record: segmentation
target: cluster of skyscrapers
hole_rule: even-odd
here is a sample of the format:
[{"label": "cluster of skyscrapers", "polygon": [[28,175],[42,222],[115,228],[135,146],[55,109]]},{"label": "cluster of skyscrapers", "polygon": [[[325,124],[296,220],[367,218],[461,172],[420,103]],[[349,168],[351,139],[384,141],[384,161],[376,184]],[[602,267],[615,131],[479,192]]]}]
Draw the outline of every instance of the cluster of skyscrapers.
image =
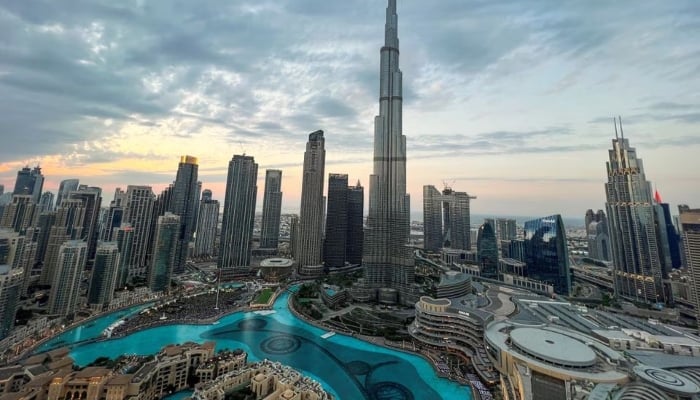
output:
[{"label": "cluster of skyscrapers", "polygon": [[[195,157],[183,156],[179,164],[175,181],[157,197],[150,186],[128,186],[126,190],[117,189],[108,207],[102,208],[102,188],[80,185],[78,179],[68,179],[60,183],[55,206],[52,194],[42,192],[44,178],[39,167],[32,169],[24,168],[18,172],[16,189],[0,209],[0,263],[4,267],[0,271],[0,312],[12,314],[19,296],[26,296],[30,287],[41,290],[49,288],[47,310],[52,315],[70,317],[78,310],[81,295],[85,292],[87,304],[100,309],[111,302],[115,290],[129,284],[146,284],[155,292],[169,291],[172,271],[184,271],[187,257],[193,254],[214,256],[219,211],[217,202],[211,199],[211,191],[205,191],[205,199],[199,200],[201,184],[197,179],[198,165]],[[201,231],[202,240],[195,241],[195,231]],[[7,334],[7,329],[3,329],[0,336]],[[3,319],[12,323],[15,318]]]},{"label": "cluster of skyscrapers", "polygon": [[[0,185],[0,237],[0,313],[3,317],[0,336],[7,333],[16,295],[26,295],[30,285],[50,285],[49,311],[67,317],[76,312],[84,276],[88,276],[87,303],[99,307],[109,304],[114,290],[129,284],[145,284],[157,292],[169,292],[172,274],[185,271],[187,258],[217,258],[221,281],[250,275],[259,165],[251,155],[234,155],[229,163],[223,209],[198,179],[198,160],[192,156],[181,157],[174,182],[156,196],[150,186],[128,185],[125,191],[117,188],[108,207],[102,208],[102,190],[69,178],[61,182],[56,196],[42,191],[45,180],[40,167],[20,169],[10,197]],[[385,40],[380,52],[379,114],[374,119],[373,171],[369,178],[369,213],[364,220],[364,190],[359,181],[352,187],[347,174],[329,173],[327,194],[325,198],[325,134],[320,129],[309,134],[303,160],[302,190],[299,215],[292,219],[290,249],[301,277],[317,277],[329,269],[363,265],[365,276],[360,285],[373,296],[394,294],[398,302],[410,304],[417,300],[414,249],[409,246],[410,198],[406,189],[406,139],[402,131],[402,73],[399,67],[398,19],[395,0],[389,0],[386,11]],[[671,304],[673,300],[667,282],[669,271],[684,264],[700,279],[700,211],[680,206],[680,235],[673,225],[668,205],[653,194],[640,159],[625,137],[617,122],[607,165],[606,212],[588,210],[585,221],[590,258],[612,262],[615,293],[622,297],[646,304]],[[470,202],[474,197],[446,186],[442,192],[428,184],[423,187],[424,251],[462,251],[463,258],[478,267],[478,273],[483,279],[503,280],[510,276],[539,283],[564,296],[571,293],[571,276],[565,229],[560,214],[527,221],[519,235],[513,219],[486,220],[473,234],[470,218]],[[266,170],[259,249],[276,254],[279,244],[282,191],[282,170]],[[694,290],[696,304],[700,295]]]}]

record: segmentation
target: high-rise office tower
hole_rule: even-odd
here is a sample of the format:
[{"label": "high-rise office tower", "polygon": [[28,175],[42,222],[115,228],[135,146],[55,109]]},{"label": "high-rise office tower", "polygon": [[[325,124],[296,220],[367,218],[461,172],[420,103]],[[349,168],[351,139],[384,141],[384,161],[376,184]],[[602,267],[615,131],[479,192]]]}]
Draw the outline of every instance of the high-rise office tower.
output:
[{"label": "high-rise office tower", "polygon": [[4,193],[4,185],[0,184],[0,195],[1,197]]},{"label": "high-rise office tower", "polygon": [[78,190],[79,184],[79,179],[67,179],[60,182],[55,205],[56,208],[60,206],[62,201],[67,198],[69,193]]},{"label": "high-rise office tower", "polygon": [[447,186],[441,194],[433,185],[424,185],[423,190],[424,240],[424,249],[437,252],[440,248],[447,247],[455,249],[467,250],[471,249],[470,200],[476,198],[464,192],[458,192]]},{"label": "high-rise office tower", "polygon": [[119,288],[125,286],[128,281],[129,277],[133,275],[130,270],[131,264],[128,263],[133,259],[131,256],[131,252],[135,250],[133,245],[135,230],[130,224],[123,224],[114,230],[113,235],[114,239],[116,242],[120,256],[117,271],[116,287]]},{"label": "high-rise office tower", "polygon": [[152,235],[151,230],[154,226],[151,224],[154,212],[155,202],[155,196],[150,186],[138,186],[128,185],[126,193],[126,205],[122,224],[129,224],[133,230],[132,249],[128,254],[122,253],[122,257],[126,257],[125,261],[129,271],[129,278],[136,276],[141,277],[146,277],[147,259],[149,248],[149,242]]},{"label": "high-rise office tower", "polygon": [[659,220],[659,223],[663,223],[664,225],[657,227],[661,230],[665,230],[666,236],[665,241],[663,244],[664,252],[667,253],[671,263],[671,268],[681,268],[681,259],[680,238],[679,234],[674,225],[670,211],[670,207],[668,203],[664,203],[658,191],[655,191],[654,198],[655,203],[661,208],[661,212],[663,216],[663,222]]},{"label": "high-rise office tower", "polygon": [[554,215],[525,222],[524,226],[525,236],[525,261],[527,265],[527,277],[553,285],[555,293],[568,296],[571,290],[571,279],[565,227],[560,215]]},{"label": "high-rise office tower", "polygon": [[32,200],[35,204],[39,204],[44,181],[44,177],[39,166],[37,166],[31,169],[27,166],[17,172],[17,177],[13,194],[18,195],[32,195]]},{"label": "high-rise office tower", "polygon": [[212,193],[213,192],[209,189],[205,189],[202,191],[201,200],[202,201],[213,200]]},{"label": "high-rise office tower", "polygon": [[27,165],[17,172],[13,194],[31,195],[32,191],[34,187],[34,181],[31,175],[31,168]]},{"label": "high-rise office tower", "polygon": [[80,185],[77,191],[70,192],[67,198],[82,201],[85,209],[85,215],[83,220],[82,235],[80,239],[85,240],[88,245],[88,260],[94,259],[95,252],[98,238],[99,230],[98,222],[102,199],[101,195],[102,191],[100,187],[89,187],[86,185]]},{"label": "high-rise office tower", "polygon": [[690,298],[695,308],[698,321],[700,323],[700,209],[691,209],[686,205],[679,205],[679,221],[686,265],[691,276]]},{"label": "high-rise office tower", "polygon": [[323,131],[319,130],[310,134],[306,147],[304,158],[299,229],[298,245],[296,259],[299,265],[300,274],[310,276],[321,274],[323,270],[322,261],[322,253],[324,206],[324,200],[323,191],[324,185],[325,151]]},{"label": "high-rise office tower", "polygon": [[610,261],[610,242],[607,218],[603,214],[602,217],[596,216],[587,226],[588,252],[589,257],[594,259],[601,260]]},{"label": "high-rise office tower", "polygon": [[399,40],[397,35],[398,21],[396,6],[396,0],[389,0],[386,11],[385,42],[381,49],[379,115],[374,118],[374,158],[373,173],[370,178],[369,212],[365,234],[363,262],[365,266],[365,276],[368,286],[376,288],[386,287],[398,290],[401,303],[409,303],[416,299],[413,290],[415,279],[413,251],[407,246],[410,226],[410,198],[406,191],[406,139],[402,132],[402,74],[399,68]]},{"label": "high-rise office tower", "polygon": [[113,241],[114,229],[120,227],[124,216],[124,211],[126,203],[126,193],[119,188],[116,187],[114,196],[107,210],[105,218],[100,229],[100,240],[107,242]]},{"label": "high-rise office tower", "polygon": [[477,238],[477,260],[481,268],[481,276],[485,278],[494,279],[498,279],[498,243],[494,227],[491,222],[487,220],[479,227]]},{"label": "high-rise office tower", "polygon": [[80,294],[80,283],[87,259],[87,243],[79,240],[70,240],[61,244],[58,250],[58,255],[55,270],[55,279],[52,285],[50,294],[48,307],[49,313],[65,316],[69,316],[73,315],[77,308]]},{"label": "high-rise office tower", "polygon": [[41,196],[39,203],[39,206],[40,212],[45,212],[52,211],[54,207],[54,194],[51,192],[44,192]]},{"label": "high-rise office tower", "polygon": [[12,230],[3,228],[0,231],[0,265],[9,265],[15,268],[19,263],[19,262],[26,237]]},{"label": "high-rise office tower", "polygon": [[512,240],[516,239],[517,234],[516,221],[513,219],[502,218],[498,218],[496,221],[496,227],[497,237],[499,241],[503,241]]},{"label": "high-rise office tower", "polygon": [[12,202],[6,206],[0,219],[0,227],[5,228],[12,229],[18,232],[23,232],[28,228],[35,225],[36,220],[39,215],[39,210],[38,206],[33,200],[32,195],[29,194],[25,195],[12,195]]},{"label": "high-rise office tower", "polygon": [[346,262],[353,265],[358,265],[362,263],[364,239],[364,189],[358,180],[357,185],[348,187],[347,210],[348,219],[346,247]]},{"label": "high-rise office tower", "polygon": [[85,215],[85,205],[83,201],[78,199],[64,199],[60,207],[56,209],[54,223],[50,228],[40,280],[40,284],[45,285],[52,285],[56,284],[56,274],[59,267],[60,248],[65,242],[73,240],[81,240],[83,231]]},{"label": "high-rise office tower", "polygon": [[251,247],[257,191],[257,178],[258,166],[252,156],[240,155],[235,155],[229,163],[221,234],[218,266],[221,270],[222,279],[229,279],[235,276],[248,274],[250,270]]},{"label": "high-rise office tower", "polygon": [[451,249],[470,250],[471,246],[470,207],[470,200],[476,198],[464,192],[458,192],[446,187],[443,191],[443,215],[444,227],[443,236]]},{"label": "high-rise office tower", "polygon": [[592,209],[586,210],[585,219],[585,225],[587,233],[589,257],[600,260],[611,261],[611,248],[609,234],[608,221],[604,211],[600,210],[594,213]]},{"label": "high-rise office tower", "polygon": [[586,212],[584,221],[584,225],[587,229],[591,222],[597,221],[593,210],[592,209],[588,209]]},{"label": "high-rise office tower", "polygon": [[323,252],[324,266],[332,268],[344,266],[346,259],[346,251],[348,227],[348,174],[329,174],[328,185],[328,197],[324,247]]},{"label": "high-rise office tower", "polygon": [[173,268],[174,273],[180,273],[184,271],[186,261],[190,242],[192,241],[195,228],[195,224],[200,184],[198,181],[198,167],[197,158],[192,156],[182,156],[178,168],[176,179],[173,186],[172,199],[170,210],[173,214],[180,216],[180,222],[181,226],[178,236],[178,241],[175,259],[175,264]]},{"label": "high-rise office tower", "polygon": [[215,246],[218,223],[220,208],[218,201],[211,199],[211,190],[204,190],[199,207],[199,214],[197,219],[198,223],[196,230],[196,236],[193,256],[198,258],[205,257],[210,257],[215,255]]},{"label": "high-rise office tower", "polygon": [[177,247],[177,243],[180,238],[179,234],[181,227],[181,217],[166,211],[166,214],[158,217],[154,239],[154,252],[148,274],[148,284],[150,289],[155,292],[168,292],[175,262]]},{"label": "high-rise office tower", "polygon": [[271,169],[266,171],[265,188],[263,200],[263,208],[261,232],[260,247],[268,249],[277,249],[278,245],[282,197],[281,187],[282,171]]},{"label": "high-rise office tower", "polygon": [[118,242],[100,242],[97,247],[88,294],[88,304],[95,305],[108,306],[112,299],[116,287],[120,263],[119,260],[120,256]]},{"label": "high-rise office tower", "polygon": [[432,252],[437,252],[443,247],[444,243],[442,223],[442,194],[432,185],[423,185],[423,221],[424,243],[424,250]]},{"label": "high-rise office tower", "polygon": [[14,268],[10,265],[0,263],[0,340],[6,337],[12,329],[14,325],[16,312],[19,304],[23,279],[23,270],[20,268]]},{"label": "high-rise office tower", "polygon": [[294,214],[290,217],[290,253],[293,259],[297,259],[297,253],[299,238],[299,219],[298,215]]},{"label": "high-rise office tower", "polygon": [[642,160],[637,157],[636,150],[629,145],[629,141],[624,136],[621,123],[619,137],[616,122],[615,127],[616,138],[612,140],[612,147],[609,151],[609,160],[607,164],[606,203],[614,267],[613,277],[616,294],[622,297],[647,304],[662,303],[670,301],[668,293],[664,288],[664,272],[663,257],[658,240],[660,236],[657,227],[657,212],[653,203],[650,183],[646,180]]}]

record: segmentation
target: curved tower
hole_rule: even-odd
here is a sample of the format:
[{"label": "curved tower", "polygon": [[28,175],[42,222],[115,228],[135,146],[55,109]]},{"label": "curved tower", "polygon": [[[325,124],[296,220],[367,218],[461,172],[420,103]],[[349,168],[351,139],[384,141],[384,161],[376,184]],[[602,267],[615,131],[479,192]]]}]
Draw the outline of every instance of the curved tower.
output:
[{"label": "curved tower", "polygon": [[363,258],[366,282],[370,287],[377,288],[387,287],[397,289],[402,302],[414,301],[409,297],[414,281],[414,262],[411,249],[407,247],[409,236],[410,197],[406,192],[406,139],[402,132],[402,73],[399,68],[399,40],[397,34],[396,0],[389,0],[386,12],[385,43],[381,49],[379,115],[375,117],[373,173],[370,177],[369,215],[368,215]]}]

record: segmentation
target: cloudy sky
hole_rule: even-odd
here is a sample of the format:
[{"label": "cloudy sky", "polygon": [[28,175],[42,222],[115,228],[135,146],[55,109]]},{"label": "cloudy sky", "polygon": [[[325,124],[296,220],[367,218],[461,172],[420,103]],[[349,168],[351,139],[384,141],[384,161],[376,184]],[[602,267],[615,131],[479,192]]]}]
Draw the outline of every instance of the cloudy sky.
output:
[{"label": "cloudy sky", "polygon": [[[12,189],[17,170],[26,164],[40,163],[47,178],[45,189],[54,191],[62,179],[76,177],[89,184],[103,187],[108,200],[116,186],[151,184],[157,191],[173,180],[180,154],[190,154],[200,158],[200,180],[222,201],[227,165],[233,154],[252,154],[260,166],[259,194],[263,187],[264,168],[283,168],[284,210],[298,210],[304,144],[310,131],[326,130],[327,172],[350,174],[350,180],[366,183],[371,170],[372,118],[377,113],[379,52],[383,39],[385,0],[201,0],[197,1],[145,0],[4,0],[0,2],[0,183]],[[471,203],[474,214],[539,215],[558,213],[574,217],[604,205],[605,162],[613,133],[612,115],[622,115],[625,134],[644,160],[647,175],[668,202],[700,206],[700,1],[585,1],[399,0],[399,31],[404,82],[404,130],[408,143],[408,183],[414,211],[421,212],[422,184],[448,185],[479,197]]]}]

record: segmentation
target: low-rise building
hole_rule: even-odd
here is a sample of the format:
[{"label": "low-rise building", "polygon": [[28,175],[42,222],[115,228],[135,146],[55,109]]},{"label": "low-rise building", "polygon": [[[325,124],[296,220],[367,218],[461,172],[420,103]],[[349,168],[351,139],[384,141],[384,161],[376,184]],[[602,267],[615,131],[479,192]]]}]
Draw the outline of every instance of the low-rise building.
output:
[{"label": "low-rise building", "polygon": [[321,291],[321,298],[324,303],[330,308],[334,309],[347,300],[349,296],[347,290],[334,285],[330,285],[324,284]]},{"label": "low-rise building", "polygon": [[483,348],[484,330],[486,325],[493,319],[493,315],[482,310],[474,309],[461,303],[460,299],[450,299],[444,298],[434,299],[424,295],[415,305],[416,317],[413,323],[409,326],[408,331],[417,343],[425,347],[456,352],[469,359],[479,375],[486,383],[496,383],[498,378]]},{"label": "low-rise building", "polygon": [[190,399],[195,400],[223,400],[226,394],[249,385],[251,390],[258,399],[273,400],[332,400],[333,396],[324,390],[320,383],[303,375],[297,371],[279,363],[266,360],[257,363],[249,364],[241,369],[235,370],[219,376],[215,380],[198,385]]}]

